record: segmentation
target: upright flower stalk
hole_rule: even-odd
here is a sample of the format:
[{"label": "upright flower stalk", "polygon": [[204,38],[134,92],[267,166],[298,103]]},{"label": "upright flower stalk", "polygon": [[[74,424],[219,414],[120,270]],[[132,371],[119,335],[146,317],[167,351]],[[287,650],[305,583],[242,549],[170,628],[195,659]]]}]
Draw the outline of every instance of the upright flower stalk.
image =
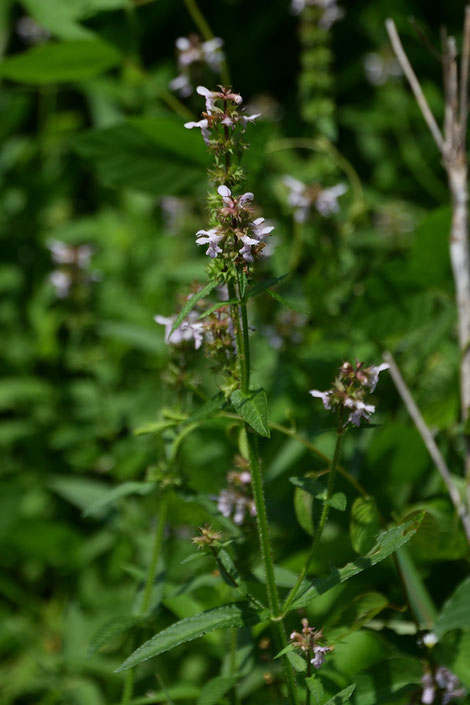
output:
[{"label": "upright flower stalk", "polygon": [[[238,377],[238,386],[243,395],[250,395],[250,349],[246,286],[252,263],[263,257],[266,240],[274,228],[265,224],[264,217],[253,218],[254,193],[246,192],[237,195],[238,188],[244,176],[240,161],[246,146],[244,135],[247,125],[255,121],[260,115],[246,115],[241,107],[242,98],[230,89],[222,87],[216,92],[199,85],[197,92],[205,98],[205,110],[200,121],[185,123],[187,129],[200,128],[203,139],[214,155],[214,165],[209,173],[217,188],[217,193],[208,197],[211,210],[211,228],[196,232],[196,244],[206,246],[206,255],[212,260],[209,270],[216,275],[221,275],[227,286],[232,321],[236,339],[238,373],[234,372],[234,378]],[[270,614],[276,646],[280,650],[286,646],[287,641],[278,589],[276,584],[256,432],[245,422],[244,429],[246,437],[258,536],[263,562]],[[290,662],[283,656],[283,669],[290,702],[294,705],[298,702],[295,678]]]}]

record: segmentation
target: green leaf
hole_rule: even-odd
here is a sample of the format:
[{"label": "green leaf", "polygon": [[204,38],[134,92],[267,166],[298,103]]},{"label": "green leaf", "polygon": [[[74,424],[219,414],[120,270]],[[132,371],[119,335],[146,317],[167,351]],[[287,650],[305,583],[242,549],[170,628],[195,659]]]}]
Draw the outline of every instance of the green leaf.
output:
[{"label": "green leaf", "polygon": [[88,655],[91,656],[103,646],[116,637],[121,635],[127,632],[137,625],[140,621],[138,617],[128,615],[130,616],[123,616],[112,619],[102,626],[91,638],[88,650]]},{"label": "green leaf", "polygon": [[386,608],[389,603],[387,598],[379,592],[371,591],[358,596],[342,611],[335,614],[334,624],[340,624],[338,635],[334,638],[339,640],[352,632],[361,628],[371,620],[384,609]]},{"label": "green leaf", "polygon": [[238,588],[242,593],[246,594],[247,587],[239,573],[229,553],[225,549],[221,549],[217,555],[217,562],[221,576],[226,584],[233,588]]},{"label": "green leaf", "polygon": [[198,320],[204,319],[210,315],[215,311],[231,304],[239,304],[242,302],[235,298],[234,299],[230,299],[216,303],[211,306],[204,312],[199,316]]},{"label": "green leaf", "polygon": [[118,188],[132,188],[150,193],[154,196],[173,195],[197,191],[201,186],[201,176],[208,163],[208,156],[200,137],[190,130],[185,130],[181,121],[173,117],[160,117],[156,118],[133,118],[122,124],[108,128],[86,132],[75,141],[74,147],[82,157],[90,161],[100,177],[105,183]]},{"label": "green leaf", "polygon": [[175,320],[171,329],[169,337],[179,327],[186,317],[198,302],[209,294],[219,284],[218,280],[212,280],[205,285],[200,291],[196,293],[186,302]]},{"label": "green leaf", "polygon": [[343,705],[344,703],[348,703],[354,690],[355,690],[356,684],[351,684],[344,689],[339,692],[334,696],[327,701],[324,705]]},{"label": "green leaf", "polygon": [[122,498],[133,494],[137,494],[141,496],[147,495],[157,487],[157,483],[147,482],[142,482],[128,481],[112,489],[103,497],[93,503],[83,511],[83,516],[95,515],[99,513],[105,508]]},{"label": "green leaf", "polygon": [[253,297],[262,292],[279,283],[287,277],[289,273],[287,273],[278,277],[273,277],[262,281],[257,284],[249,289],[246,294],[246,299]]},{"label": "green leaf", "polygon": [[39,85],[52,83],[88,80],[119,64],[122,58],[120,53],[115,47],[101,40],[73,40],[61,43],[50,43],[35,47],[25,52],[8,57],[0,63],[0,76],[17,82]]},{"label": "green leaf", "polygon": [[31,16],[43,27],[47,29],[54,35],[64,39],[82,39],[94,36],[92,32],[78,23],[81,14],[79,4],[68,1],[64,3],[62,0],[21,0],[22,4]]},{"label": "green leaf", "polygon": [[235,682],[235,679],[231,677],[219,676],[207,682],[203,687],[197,700],[196,705],[216,705],[220,700],[233,686]]},{"label": "green leaf", "polygon": [[423,672],[422,666],[417,659],[405,658],[391,658],[370,668],[367,673],[355,675],[357,682],[357,689],[355,693],[355,705],[387,705],[395,701],[408,702],[403,700],[405,695],[419,686]]},{"label": "green leaf", "polygon": [[351,510],[350,529],[350,536],[352,545],[355,551],[361,555],[365,555],[372,547],[375,543],[376,537],[380,529],[379,515],[373,498],[367,498],[359,497],[354,502]]},{"label": "green leaf", "polygon": [[313,701],[314,705],[320,705],[321,701],[323,697],[323,687],[322,683],[320,679],[317,675],[313,675],[305,679],[305,683],[308,689],[313,697]]},{"label": "green leaf", "polygon": [[315,597],[328,591],[337,585],[343,583],[352,577],[375,565],[389,556],[411,539],[419,528],[422,517],[419,517],[382,532],[377,538],[377,545],[366,557],[359,557],[354,561],[339,569],[333,569],[329,576],[325,578],[316,579],[309,584],[303,583],[304,590],[292,603],[291,610],[303,607]]},{"label": "green leaf", "polygon": [[236,390],[231,394],[230,399],[235,409],[246,422],[260,435],[266,437],[270,438],[269,421],[269,416],[267,398],[264,391],[261,387],[260,389],[250,391],[249,394],[245,394],[240,390]]},{"label": "green leaf", "polygon": [[470,576],[460,584],[451,596],[445,603],[439,615],[433,630],[440,639],[448,631],[455,629],[470,630]]},{"label": "green leaf", "polygon": [[49,483],[49,487],[58,494],[75,506],[84,511],[90,506],[104,498],[109,493],[109,485],[104,482],[92,479],[81,477],[74,477],[58,476],[53,478]]},{"label": "green leaf", "polygon": [[184,423],[188,424],[195,423],[199,423],[209,418],[223,406],[225,400],[222,394],[218,394],[213,398],[206,402],[196,411],[190,416],[188,418]]},{"label": "green leaf", "polygon": [[297,520],[300,526],[305,530],[308,535],[313,536],[314,534],[314,499],[311,493],[309,493],[299,487],[296,486],[294,496],[294,507]]},{"label": "green leaf", "polygon": [[209,632],[221,629],[245,626],[256,623],[257,619],[256,613],[248,608],[241,606],[237,603],[233,603],[224,606],[211,609],[180,621],[165,629],[143,644],[126,659],[115,672],[124,671],[179,645],[193,640]]},{"label": "green leaf", "polygon": [[292,667],[298,672],[304,672],[307,668],[307,664],[305,659],[301,655],[294,651],[287,651],[285,654]]},{"label": "green leaf", "polygon": [[289,481],[296,486],[300,488],[315,498],[328,504],[332,507],[340,511],[345,511],[347,504],[346,496],[341,492],[334,493],[331,498],[327,501],[327,488],[317,479],[306,476],[301,477],[293,477],[289,478]]},{"label": "green leaf", "polygon": [[309,312],[303,307],[299,306],[295,303],[289,301],[276,292],[266,288],[266,293],[285,307],[291,310],[295,311],[304,315],[309,315]]},{"label": "green leaf", "polygon": [[159,434],[165,430],[172,427],[180,425],[180,421],[165,419],[167,420],[159,420],[145,424],[141,426],[134,430],[134,435],[138,436],[142,435],[153,434]]},{"label": "green leaf", "polygon": [[[437,612],[431,597],[421,576],[419,571],[415,565],[409,548],[416,540],[416,536],[406,548],[402,548],[397,551],[396,556],[399,571],[406,590],[412,612],[421,629],[431,629],[435,623]],[[429,514],[425,513],[423,523],[424,524]],[[422,528],[416,534],[420,535]],[[430,546],[434,546],[433,542]]]}]

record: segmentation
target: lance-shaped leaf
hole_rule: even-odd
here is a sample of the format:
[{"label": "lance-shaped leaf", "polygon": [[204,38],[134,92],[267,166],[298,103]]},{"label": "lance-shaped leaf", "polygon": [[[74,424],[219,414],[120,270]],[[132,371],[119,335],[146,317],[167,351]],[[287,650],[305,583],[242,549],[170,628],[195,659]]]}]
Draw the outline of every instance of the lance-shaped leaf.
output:
[{"label": "lance-shaped leaf", "polygon": [[279,283],[289,275],[287,273],[278,277],[273,277],[262,281],[257,284],[249,289],[246,293],[246,299],[253,297],[262,292]]},{"label": "lance-shaped leaf", "polygon": [[298,609],[305,606],[315,597],[328,591],[337,585],[342,583],[354,576],[375,565],[389,556],[411,539],[419,528],[422,519],[422,515],[383,532],[377,538],[376,547],[366,556],[357,558],[340,569],[333,569],[328,577],[316,579],[310,583],[304,582],[301,591],[291,605],[291,610]]},{"label": "lance-shaped leaf", "polygon": [[256,623],[258,619],[254,611],[238,603],[233,603],[209,610],[182,620],[163,630],[142,645],[127,658],[115,672],[124,671],[179,645],[193,640],[209,632],[221,629],[246,626]]},{"label": "lance-shaped leaf", "polygon": [[101,512],[103,508],[107,507],[120,499],[133,494],[137,494],[143,496],[150,493],[157,487],[156,483],[148,482],[143,482],[129,481],[111,489],[106,495],[93,503],[82,511],[84,516],[95,515]]},{"label": "lance-shaped leaf", "polygon": [[171,335],[182,323],[186,317],[199,301],[209,294],[218,284],[218,280],[212,280],[202,289],[198,292],[193,295],[185,304],[178,315],[171,329],[169,338]]},{"label": "lance-shaped leaf", "polygon": [[251,390],[247,395],[240,390],[234,391],[230,397],[232,403],[235,409],[246,422],[260,435],[266,437],[270,438],[268,405],[266,395],[263,389]]},{"label": "lance-shaped leaf", "polygon": [[207,682],[203,687],[198,698],[196,705],[216,705],[233,686],[236,680],[232,677],[224,676],[219,676]]},{"label": "lance-shaped leaf", "polygon": [[334,696],[327,701],[324,705],[343,705],[349,702],[352,694],[357,684],[351,684],[344,689],[339,692]]},{"label": "lance-shaped leaf", "polygon": [[116,637],[125,634],[139,623],[140,617],[129,615],[115,618],[105,623],[91,638],[88,650],[88,655],[91,656],[103,646]]}]

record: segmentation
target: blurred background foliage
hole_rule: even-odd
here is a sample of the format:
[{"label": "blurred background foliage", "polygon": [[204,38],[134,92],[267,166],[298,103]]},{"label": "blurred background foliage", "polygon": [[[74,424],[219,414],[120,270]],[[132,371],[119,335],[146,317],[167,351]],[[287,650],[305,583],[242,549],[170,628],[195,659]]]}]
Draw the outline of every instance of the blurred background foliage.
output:
[{"label": "blurred background foliage", "polygon": [[[197,94],[181,99],[167,86],[177,75],[175,39],[200,31],[183,0],[4,0],[0,5],[1,138],[0,171],[2,375],[0,383],[0,642],[1,703],[99,705],[119,702],[123,677],[112,672],[131,650],[132,606],[149,562],[151,538],[159,507],[154,483],[174,433],[134,436],[135,429],[168,413],[190,414],[201,404],[197,394],[215,394],[214,370],[200,351],[167,346],[153,315],[173,315],[197,281],[204,281],[206,257],[194,244],[194,231],[206,226],[207,155],[199,134],[182,129],[184,120],[197,119],[203,103]],[[288,310],[264,294],[252,306],[255,381],[268,391],[272,420],[330,454],[334,440],[329,417],[307,393],[312,387],[326,389],[344,358],[379,363],[384,348],[392,350],[459,483],[461,474],[456,318],[447,248],[450,213],[444,173],[420,114],[394,65],[383,22],[388,13],[394,16],[433,109],[442,117],[440,66],[407,18],[411,13],[435,47],[442,23],[461,39],[462,4],[371,0],[344,5],[345,17],[319,36],[290,12],[288,0],[201,0],[200,6],[214,34],[223,39],[232,85],[261,119],[247,129],[246,184],[275,226],[272,256],[257,267],[257,278],[291,273],[279,291],[294,307]],[[343,464],[375,500],[384,523],[426,507],[427,525],[400,560],[409,598],[437,611],[468,572],[466,542],[437,474],[387,374],[378,386],[376,425],[347,435]],[[394,564],[390,561],[315,601],[312,624],[356,624],[337,647],[324,671],[326,694],[362,677],[357,703],[409,702],[401,687],[421,678],[413,623]],[[223,419],[204,423],[179,446],[178,465],[184,475],[184,491],[174,492],[152,612],[142,630],[147,636],[180,618],[221,603],[228,590],[206,558],[184,564],[196,526],[212,520],[207,501],[224,487],[238,449],[236,431]],[[276,431],[262,447],[276,560],[286,571],[300,568],[310,539],[296,520],[290,476],[324,469],[322,462],[290,435]],[[202,685],[228,667],[219,663],[228,638],[224,632],[209,635],[194,648],[181,647],[139,668],[135,703],[168,701],[197,702]],[[239,633],[240,697],[255,703],[277,698],[278,663],[264,634],[251,636]],[[338,214],[325,218],[314,212],[303,225],[294,221],[283,181],[285,174],[326,188],[340,181],[349,184]],[[357,491],[341,477],[338,488],[347,494],[348,511],[334,514],[313,567],[319,573],[353,558],[350,509]],[[339,614],[351,601],[371,589],[386,594],[383,629],[358,629],[358,618]],[[469,631],[454,628],[442,642],[440,657],[470,687]],[[86,267],[58,267],[51,257],[51,240],[93,250]],[[253,526],[222,525],[236,540],[245,564],[253,560]],[[206,67],[197,80],[213,88],[221,79]],[[125,482],[138,482],[123,498],[109,492]],[[107,623],[120,625],[101,643],[94,638]],[[377,681],[391,686],[378,693]]]}]

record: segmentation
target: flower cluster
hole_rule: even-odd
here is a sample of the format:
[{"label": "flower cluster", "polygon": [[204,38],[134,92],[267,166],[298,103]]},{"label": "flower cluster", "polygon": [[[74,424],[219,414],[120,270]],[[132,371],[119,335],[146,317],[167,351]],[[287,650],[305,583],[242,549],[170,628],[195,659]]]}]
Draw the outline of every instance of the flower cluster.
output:
[{"label": "flower cluster", "polygon": [[165,343],[169,344],[178,345],[184,342],[194,341],[195,349],[199,349],[203,340],[203,334],[204,324],[202,321],[198,321],[199,315],[196,311],[191,311],[183,322],[172,333],[171,331],[174,323],[177,317],[176,315],[166,317],[159,315],[155,315],[154,319],[157,324],[165,326]]},{"label": "flower cluster", "polygon": [[290,639],[293,646],[301,651],[310,661],[316,669],[320,668],[324,662],[326,654],[332,651],[334,647],[322,646],[317,642],[324,640],[323,629],[317,630],[309,626],[308,619],[304,618],[301,620],[302,626],[302,632],[293,631],[290,635]]},{"label": "flower cluster", "polygon": [[245,469],[238,472],[230,472],[227,474],[228,488],[221,491],[216,498],[218,509],[224,517],[233,517],[233,522],[237,525],[242,525],[246,519],[247,515],[252,517],[256,516],[256,508],[254,502],[248,494],[249,487],[251,482],[251,475],[249,471]]},{"label": "flower cluster", "polygon": [[323,11],[318,23],[319,27],[325,30],[329,30],[335,22],[341,19],[344,15],[343,9],[339,7],[336,0],[291,0],[291,12],[294,14],[300,14],[306,6],[316,6]]},{"label": "flower cluster", "polygon": [[325,409],[335,411],[339,409],[348,410],[349,414],[346,424],[350,423],[359,427],[362,417],[368,422],[371,415],[376,410],[374,405],[365,403],[364,399],[368,393],[373,393],[377,384],[380,372],[388,369],[389,365],[385,363],[375,366],[365,367],[363,362],[358,362],[354,365],[346,361],[340,368],[339,374],[335,380],[331,389],[324,392],[317,390],[309,390],[311,395],[321,399]]},{"label": "flower cluster", "polygon": [[421,702],[424,705],[432,705],[435,701],[437,696],[439,702],[446,705],[456,698],[462,697],[466,695],[466,690],[462,687],[458,678],[448,669],[442,666],[437,668],[434,674],[428,671],[422,676],[421,681],[422,687]]},{"label": "flower cluster", "polygon": [[[201,245],[208,245],[206,253],[210,258],[215,258],[224,252],[230,257],[240,257],[247,262],[253,262],[255,258],[261,255],[266,243],[265,240],[275,227],[264,225],[265,219],[260,217],[251,221],[250,204],[255,196],[250,192],[245,193],[238,197],[233,196],[231,190],[224,185],[218,187],[218,193],[222,200],[221,206],[217,212],[219,226],[206,230],[199,230],[196,234],[196,244]],[[236,249],[241,243],[241,248],[237,251]],[[224,249],[220,246],[224,242]]]},{"label": "flower cluster", "polygon": [[347,185],[340,183],[332,187],[323,189],[318,185],[307,186],[300,181],[288,175],[283,177],[283,183],[289,188],[288,201],[289,205],[293,207],[294,211],[294,218],[298,223],[306,222],[313,204],[323,218],[339,211],[338,198],[347,191]]},{"label": "flower cluster", "polygon": [[[205,98],[205,110],[202,114],[203,118],[199,121],[188,121],[184,126],[188,129],[199,128],[206,144],[210,145],[215,149],[230,148],[230,131],[239,126],[243,131],[248,123],[253,122],[261,115],[257,114],[247,115],[237,109],[243,101],[242,97],[228,88],[219,87],[220,91],[212,91],[203,86],[197,86],[197,93]],[[217,104],[221,102],[222,106]]]},{"label": "flower cluster", "polygon": [[169,87],[176,92],[183,98],[189,97],[193,92],[192,77],[192,73],[196,70],[206,66],[216,73],[220,73],[222,64],[225,58],[222,50],[223,42],[222,38],[215,37],[203,43],[197,34],[192,34],[187,37],[180,37],[176,40],[177,60],[179,75],[169,83]]},{"label": "flower cluster", "polygon": [[58,298],[66,298],[70,295],[73,285],[86,284],[90,281],[97,278],[96,274],[92,275],[87,273],[91,257],[93,253],[93,248],[88,245],[73,246],[57,240],[52,239],[47,241],[46,246],[51,252],[53,262],[60,266],[51,272],[49,279],[53,286]]},{"label": "flower cluster", "polygon": [[204,319],[200,319],[201,310],[192,310],[179,326],[171,333],[177,315],[166,317],[159,315],[154,316],[155,323],[165,326],[165,343],[178,346],[183,343],[194,341],[194,346],[196,350],[200,348],[203,342],[208,344],[208,354],[222,349],[226,353],[230,350],[232,354],[236,351],[235,337],[232,320],[230,316],[228,307],[223,306]]}]

